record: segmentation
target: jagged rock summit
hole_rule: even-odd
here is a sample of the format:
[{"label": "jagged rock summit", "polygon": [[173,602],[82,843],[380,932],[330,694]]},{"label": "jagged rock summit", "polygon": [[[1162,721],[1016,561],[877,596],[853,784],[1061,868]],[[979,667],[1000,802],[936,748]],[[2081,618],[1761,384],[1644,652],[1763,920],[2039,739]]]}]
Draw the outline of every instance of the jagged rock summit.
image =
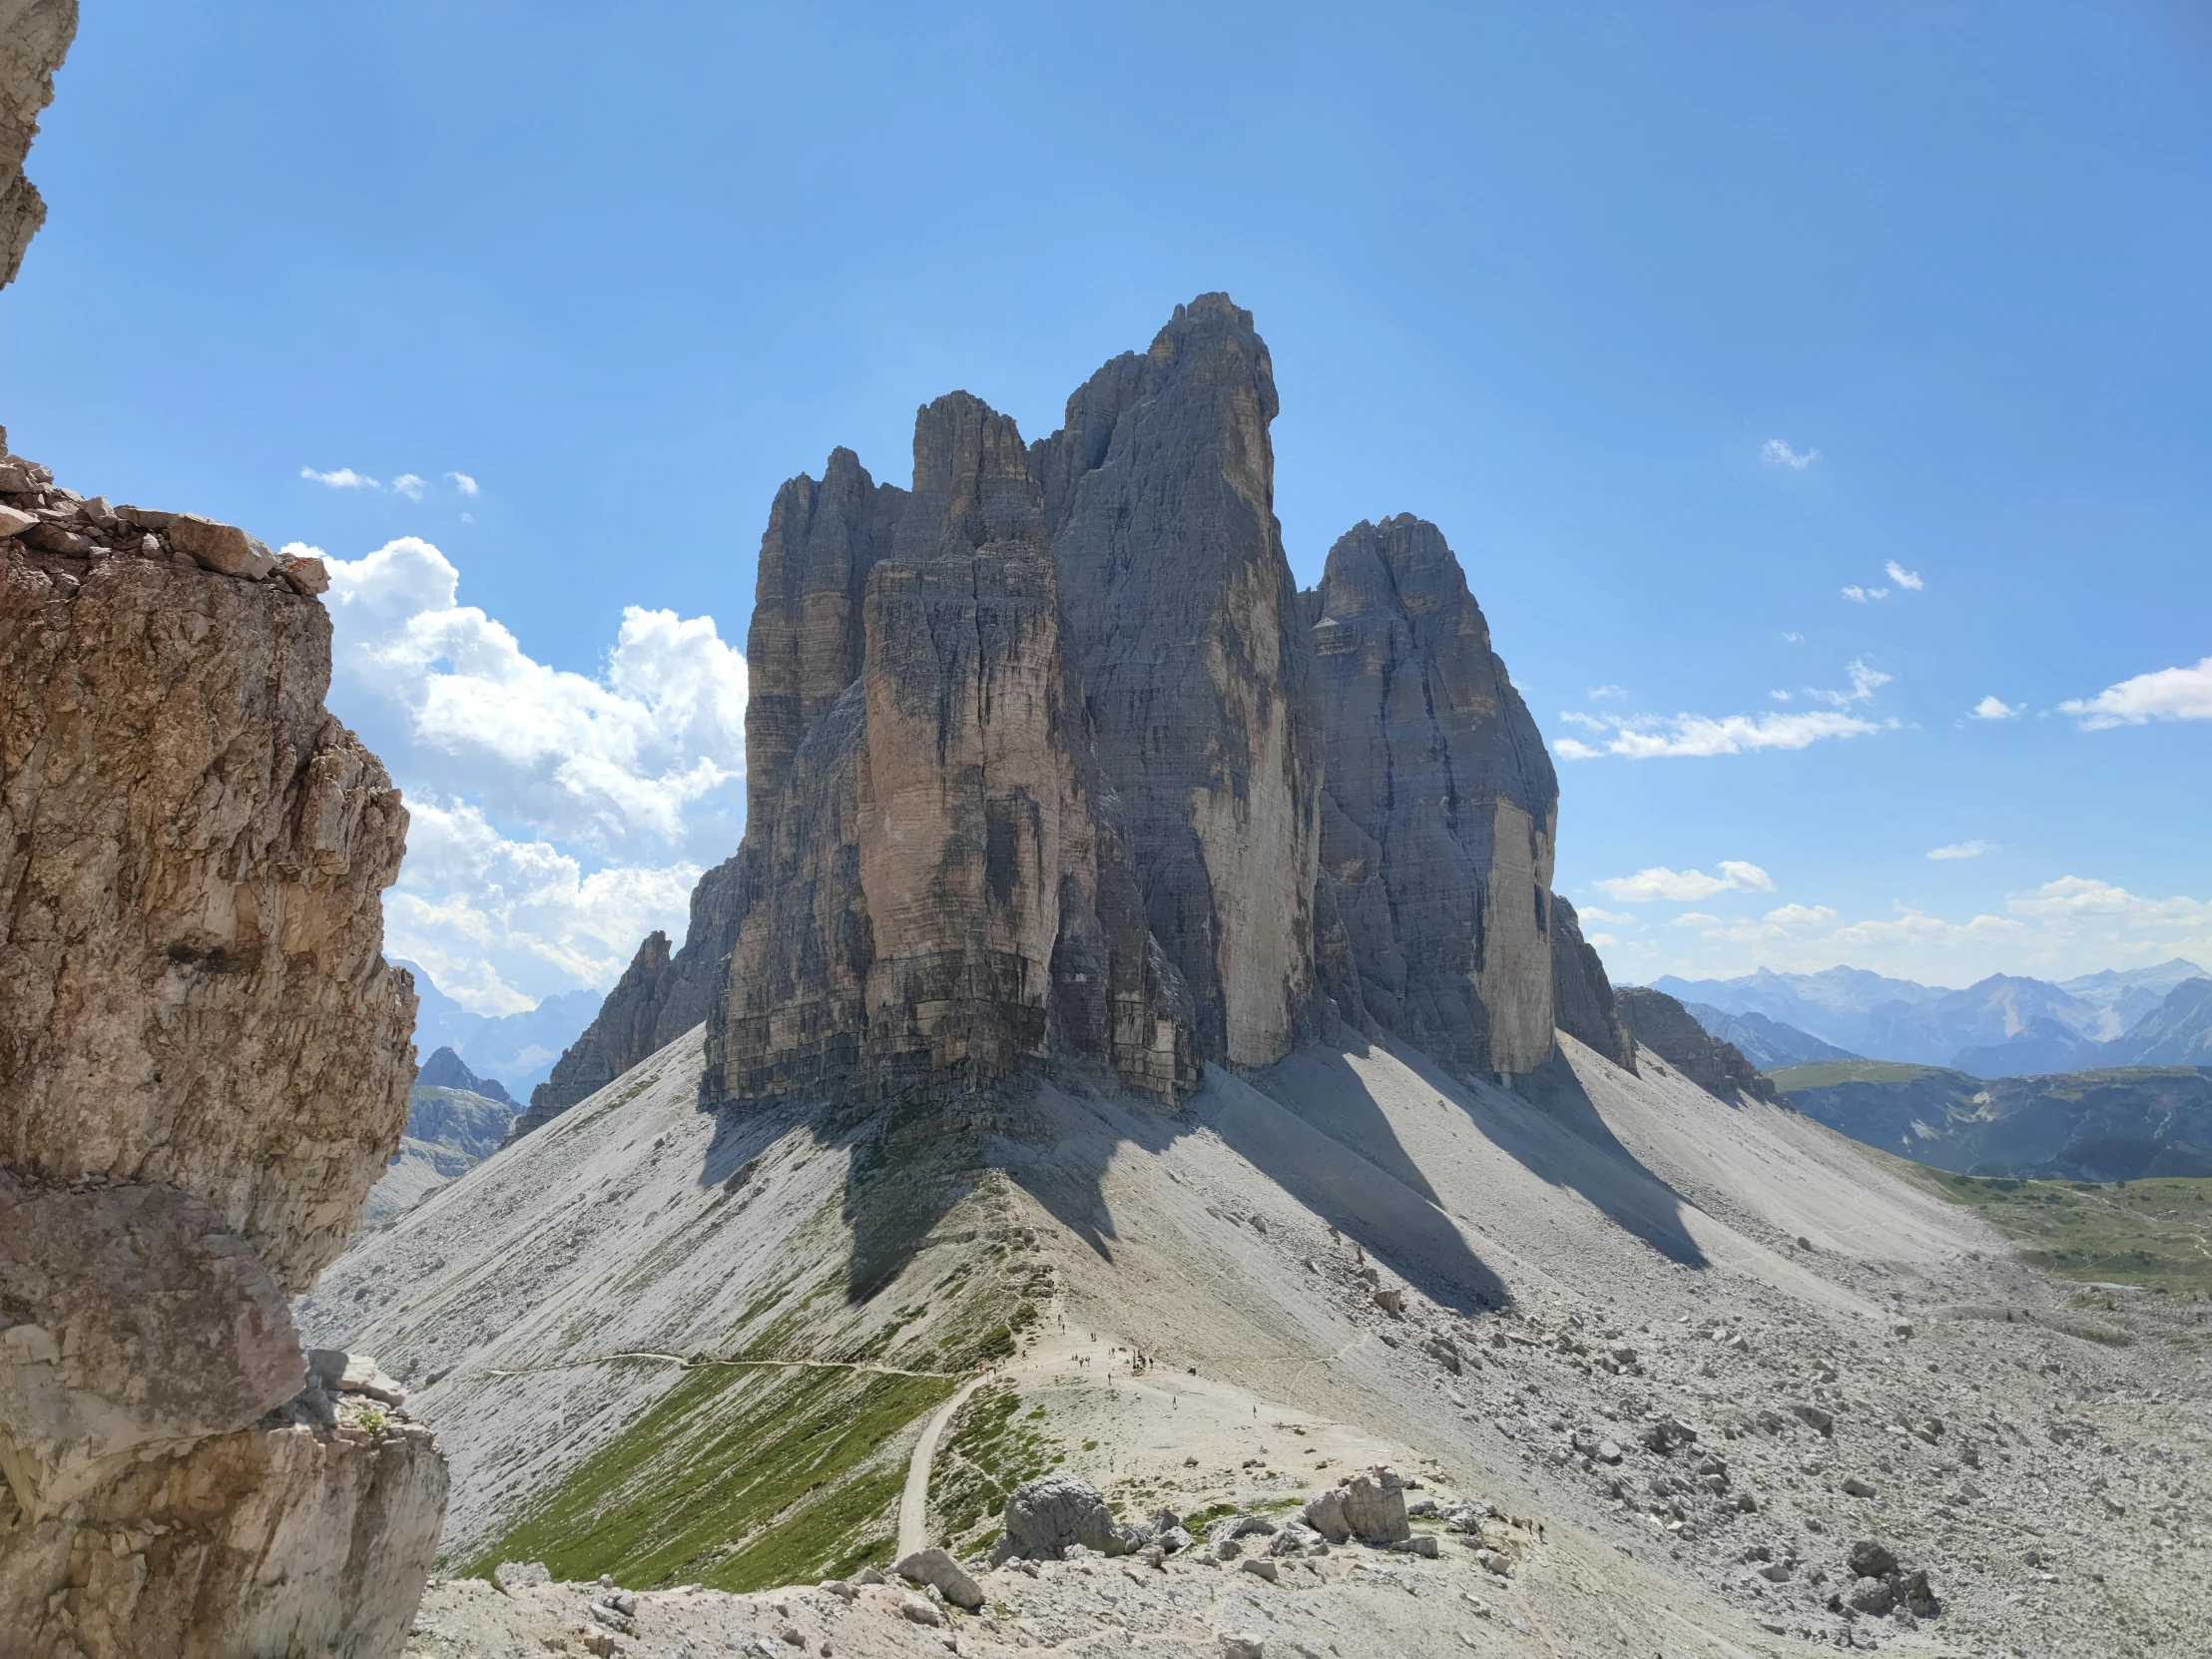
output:
[{"label": "jagged rock summit", "polygon": [[1253,1073],[1343,1024],[1419,1043],[1460,1075],[1521,1077],[1553,1061],[1562,1028],[1624,1065],[1634,1061],[1600,964],[1549,889],[1558,788],[1539,735],[1497,655],[1459,564],[1436,527],[1405,514],[1348,532],[1316,591],[1297,593],[1273,510],[1273,364],[1248,312],[1214,293],[1180,307],[1145,352],[1115,357],[1070,397],[1062,429],[1026,446],[1011,420],[961,392],[919,411],[911,488],[876,482],[849,449],[778,490],[762,545],[748,651],[748,823],[743,846],[700,881],[683,950],[656,932],[514,1128],[523,1136],[704,1020],[710,1104],[989,1088],[1032,1068],[1069,1063],[1170,1102],[1189,1092],[1206,1061]]}]

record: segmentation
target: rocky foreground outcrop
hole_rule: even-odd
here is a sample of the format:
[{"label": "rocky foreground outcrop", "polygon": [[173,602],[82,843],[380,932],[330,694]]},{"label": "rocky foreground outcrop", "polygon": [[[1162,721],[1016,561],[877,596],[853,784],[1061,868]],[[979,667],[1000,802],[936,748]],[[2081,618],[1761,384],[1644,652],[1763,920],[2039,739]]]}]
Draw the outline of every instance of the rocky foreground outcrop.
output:
[{"label": "rocky foreground outcrop", "polygon": [[341,1249],[401,1132],[411,1071],[412,987],[381,955],[381,891],[397,874],[407,818],[380,764],[323,707],[331,644],[318,561],[278,558],[234,526],[75,496],[34,462],[0,455],[0,1652],[29,1656],[395,1652],[433,1552],[445,1496],[445,1466],[426,1432],[311,1379],[286,1306]]},{"label": "rocky foreground outcrop", "polygon": [[29,243],[47,218],[44,200],[22,170],[38,129],[38,118],[53,97],[53,74],[60,68],[77,31],[77,0],[0,0],[0,288],[15,279]]},{"label": "rocky foreground outcrop", "polygon": [[920,412],[912,489],[876,483],[848,449],[779,490],[763,540],[749,645],[748,820],[744,845],[700,882],[684,949],[655,933],[515,1127],[524,1135],[706,1019],[709,1103],[989,1086],[1026,1067],[1069,1060],[1168,1099],[1188,1090],[1200,1061],[1252,1072],[1343,1024],[1406,1037],[1464,1075],[1523,1077],[1552,1061],[1563,1028],[1624,1066],[1634,1059],[1601,965],[1550,888],[1558,787],[1539,733],[1495,652],[1462,570],[1436,527],[1408,515],[1359,525],[1337,544],[1318,589],[1297,594],[1273,511],[1273,364],[1248,312],[1212,293],[1179,308],[1146,351],[1113,358],[1069,399],[1063,428],[1025,448],[1011,422],[962,392]]}]

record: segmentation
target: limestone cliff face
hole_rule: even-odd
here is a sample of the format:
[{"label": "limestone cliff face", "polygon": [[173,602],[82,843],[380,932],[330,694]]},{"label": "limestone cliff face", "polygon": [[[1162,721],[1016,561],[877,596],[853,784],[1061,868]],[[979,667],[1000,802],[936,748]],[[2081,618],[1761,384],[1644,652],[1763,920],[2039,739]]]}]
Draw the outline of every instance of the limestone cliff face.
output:
[{"label": "limestone cliff face", "polygon": [[[758,895],[742,917],[721,1003],[709,1023],[707,1093],[713,1099],[756,1100],[802,1091],[877,1097],[922,1086],[989,1087],[1057,1054],[1110,1067],[1128,1083],[1172,1098],[1196,1081],[1180,984],[1146,933],[1107,796],[1100,791],[1061,639],[1055,570],[1042,530],[1042,499],[1014,423],[963,393],[931,403],[916,421],[913,492],[900,502],[890,548],[873,547],[859,615],[816,631],[801,654],[836,664],[858,622],[858,676],[816,713],[783,772],[757,786],[747,844],[763,860]],[[791,589],[830,592],[832,582],[787,564],[773,579]],[[850,538],[840,533],[811,555],[847,570]]]},{"label": "limestone cliff face", "polygon": [[236,527],[75,496],[34,463],[0,453],[0,1653],[35,1659],[241,1652],[396,1653],[433,1554],[445,1493],[445,1466],[425,1430],[340,1417],[313,1385],[285,1302],[341,1249],[401,1132],[413,1068],[411,982],[381,959],[381,891],[397,874],[407,818],[380,764],[323,707],[331,641],[319,561],[278,559]]},{"label": "limestone cliff face", "polygon": [[1734,1045],[1709,1035],[1674,997],[1647,987],[1629,986],[1616,993],[1619,1016],[1635,1044],[1662,1059],[1717,1098],[1733,1102],[1740,1093],[1772,1102],[1781,1100],[1774,1082],[1752,1065]]},{"label": "limestone cliff face", "polygon": [[1557,1027],[1630,1072],[1635,1072],[1634,1042],[1623,1021],[1606,971],[1596,950],[1583,939],[1576,910],[1564,897],[1553,895],[1551,940],[1554,1015]]},{"label": "limestone cliff face", "polygon": [[414,997],[409,979],[381,959],[381,892],[397,875],[407,819],[381,765],[321,706],[331,663],[329,617],[233,532],[262,578],[223,575],[180,552],[173,517],[69,499],[21,461],[0,461],[0,502],[34,522],[0,547],[0,1158],[33,1179],[170,1183],[203,1199],[251,1243],[287,1291],[303,1289],[342,1246],[404,1123]]},{"label": "limestone cliff face", "polygon": [[30,241],[44,223],[47,209],[37,189],[24,175],[23,167],[38,130],[38,117],[53,98],[53,74],[61,67],[76,32],[79,11],[75,0],[0,0],[0,288],[15,278]]},{"label": "limestone cliff face", "polygon": [[1202,1056],[1247,1068],[1271,1064],[1295,1043],[1315,994],[1315,887],[1320,849],[1322,730],[1314,699],[1312,658],[1273,507],[1274,460],[1268,426],[1279,408],[1270,359],[1248,313],[1217,293],[1181,306],[1145,352],[1111,360],[1068,400],[1065,426],[1033,449],[1059,583],[1066,640],[1080,674],[1101,770],[1118,796],[1151,929],[1188,984],[1197,1012]]},{"label": "limestone cliff face", "polygon": [[1491,645],[1488,629],[1456,559],[1433,524],[1402,515],[1354,527],[1331,550],[1322,584],[1308,597],[1327,740],[1327,789],[1322,811],[1322,850],[1369,1017],[1461,1070],[1530,1073],[1555,1051],[1550,878],[1558,786],[1541,737]]}]

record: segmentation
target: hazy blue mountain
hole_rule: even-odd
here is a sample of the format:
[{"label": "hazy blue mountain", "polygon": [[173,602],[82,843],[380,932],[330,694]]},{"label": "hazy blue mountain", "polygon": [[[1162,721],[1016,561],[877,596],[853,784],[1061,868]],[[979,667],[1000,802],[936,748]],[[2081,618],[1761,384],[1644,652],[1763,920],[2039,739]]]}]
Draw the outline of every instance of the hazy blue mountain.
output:
[{"label": "hazy blue mountain", "polygon": [[533,1009],[495,1018],[472,1012],[439,991],[425,969],[415,963],[395,958],[413,974],[419,1002],[414,1038],[419,1056],[448,1046],[478,1075],[498,1078],[513,1097],[526,1101],[532,1088],[548,1076],[553,1064],[597,1014],[604,993],[587,988],[544,999]]},{"label": "hazy blue mountain", "polygon": [[2212,1071],[2177,1067],[2090,1070],[2064,1074],[1982,1080],[1953,1069],[1890,1062],[1826,1062],[1785,1069],[1772,1077],[1792,1107],[1855,1139],[1952,1172],[2091,1181],[2131,1180],[2149,1176],[2212,1176]]},{"label": "hazy blue mountain", "polygon": [[[2150,968],[2099,971],[2060,984],[2021,975],[1993,975],[1963,989],[1931,986],[1840,965],[1813,975],[1763,970],[1726,980],[1690,980],[1668,975],[1653,984],[1681,1000],[1742,1021],[1756,1014],[1848,1052],[1881,1060],[1941,1067],[1981,1077],[2024,1076],[2138,1063],[2200,1063],[2184,1055],[2203,1056],[2181,1027],[2135,1043],[2133,1033],[2181,987],[2207,978],[2194,963],[2177,958]],[[1732,1031],[1725,1039],[1752,1053]]]},{"label": "hazy blue mountain", "polygon": [[1895,1004],[1911,1007],[1954,992],[1839,965],[1813,974],[1780,973],[1767,968],[1729,980],[1687,980],[1670,974],[1654,981],[1652,986],[1685,1002],[1698,1001],[1738,1017],[1755,1012],[1855,1053],[1874,1053],[1867,1043],[1871,1010]]},{"label": "hazy blue mountain", "polygon": [[1710,1004],[1685,1001],[1684,1008],[1712,1037],[1732,1044],[1754,1065],[1765,1072],[1815,1061],[1860,1058],[1792,1025],[1753,1011],[1736,1016]]},{"label": "hazy blue mountain", "polygon": [[2160,1006],[2174,989],[2185,982],[2211,977],[2204,968],[2179,957],[2155,966],[2130,970],[2105,970],[2061,982],[2059,988],[2083,1001],[2107,1011],[2111,1017],[2105,1036],[2113,1039],[2132,1032],[2139,1023]]},{"label": "hazy blue mountain", "polygon": [[520,1109],[500,1080],[478,1076],[449,1045],[438,1049],[419,1065],[414,1086],[417,1091],[427,1087],[466,1091]]},{"label": "hazy blue mountain", "polygon": [[2181,982],[2125,1036],[2104,1046],[2103,1065],[2212,1067],[2212,977],[2197,977]]}]

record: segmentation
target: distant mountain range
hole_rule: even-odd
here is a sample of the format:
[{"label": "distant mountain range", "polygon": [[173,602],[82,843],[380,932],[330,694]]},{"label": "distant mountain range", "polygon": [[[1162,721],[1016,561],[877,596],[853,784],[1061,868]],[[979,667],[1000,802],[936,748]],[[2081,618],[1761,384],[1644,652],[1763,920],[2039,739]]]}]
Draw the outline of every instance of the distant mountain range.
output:
[{"label": "distant mountain range", "polygon": [[413,975],[419,1003],[414,1036],[419,1064],[425,1065],[437,1049],[449,1047],[480,1078],[495,1079],[514,1100],[526,1102],[533,1087],[548,1076],[555,1061],[597,1015],[604,993],[587,989],[546,998],[533,1009],[495,1018],[472,1012],[441,992],[421,965],[394,958]]},{"label": "distant mountain range", "polygon": [[2212,974],[2178,957],[2148,969],[2108,970],[2057,983],[2022,976],[1994,975],[1958,991],[1840,966],[1809,975],[1762,970],[1729,980],[1657,979],[1653,986],[1681,1000],[1711,1033],[1735,1044],[1764,1069],[1848,1056],[1939,1067],[1984,1079],[2146,1065],[2212,1065]]},{"label": "distant mountain range", "polygon": [[2106,1182],[2165,1176],[2212,1177],[2212,1070],[2177,1066],[2100,1069],[2049,1076],[1979,1079],[1957,1070],[1894,1062],[1859,1060],[1787,1067],[1772,1077],[1794,1108],[1854,1139],[1954,1173]]}]

